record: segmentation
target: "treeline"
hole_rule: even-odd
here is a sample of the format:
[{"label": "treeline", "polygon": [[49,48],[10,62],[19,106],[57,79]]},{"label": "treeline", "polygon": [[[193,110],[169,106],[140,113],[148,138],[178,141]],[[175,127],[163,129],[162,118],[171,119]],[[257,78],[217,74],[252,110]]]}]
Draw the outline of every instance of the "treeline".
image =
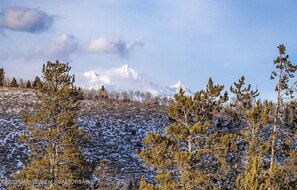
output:
[{"label": "treeline", "polygon": [[[117,101],[136,102],[141,102],[146,104],[169,105],[173,100],[169,97],[160,95],[156,96],[152,95],[150,92],[130,91],[121,91],[123,92],[115,91],[108,91],[103,85],[98,89],[84,89],[80,87],[77,88],[78,95],[80,100],[96,100],[100,99]],[[4,68],[0,68],[0,87],[24,88],[41,89],[42,85],[42,80],[37,75],[33,81],[30,80],[18,79],[14,77],[10,78],[5,76]]]},{"label": "treeline", "polygon": [[5,72],[4,68],[0,68],[0,87],[5,87],[22,88],[40,88],[41,86],[41,81],[39,77],[37,75],[33,81],[27,80],[21,79],[23,78],[17,79],[14,77],[10,78],[10,77],[5,76]]},{"label": "treeline", "polygon": [[130,91],[124,91],[120,92],[116,91],[107,91],[103,85],[99,90],[94,89],[90,89],[92,90],[86,89],[80,89],[81,92],[84,100],[91,100],[102,99],[118,101],[133,102],[141,102],[145,104],[170,105],[169,104],[173,101],[170,97],[164,96],[155,96],[150,93],[151,92]]}]

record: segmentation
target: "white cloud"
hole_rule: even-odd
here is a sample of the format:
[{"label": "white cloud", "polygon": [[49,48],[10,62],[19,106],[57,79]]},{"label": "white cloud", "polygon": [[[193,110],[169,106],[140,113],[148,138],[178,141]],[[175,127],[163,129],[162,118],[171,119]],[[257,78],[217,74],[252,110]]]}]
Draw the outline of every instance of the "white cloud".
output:
[{"label": "white cloud", "polygon": [[43,60],[51,60],[53,61],[58,60],[69,61],[69,59],[71,55],[76,53],[76,49],[77,50],[79,45],[76,38],[72,35],[68,34],[61,34],[61,35],[53,39],[46,45],[38,50],[31,50],[30,52],[14,51],[0,51],[0,59],[3,60],[36,60],[34,59]]},{"label": "white cloud", "polygon": [[59,59],[67,59],[69,58],[71,54],[75,53],[78,47],[78,42],[76,38],[72,35],[66,34],[61,34],[61,35],[54,39],[42,50],[42,54],[46,56],[45,57],[55,60]]},{"label": "white cloud", "polygon": [[121,57],[127,57],[136,46],[143,46],[144,44],[143,42],[139,41],[126,42],[120,39],[116,39],[116,38],[111,39],[104,37],[99,37],[97,38],[92,40],[86,45],[85,50],[86,52],[95,53],[102,54],[100,53],[116,54],[120,56]]},{"label": "white cloud", "polygon": [[27,8],[19,7],[9,7],[4,10],[0,15],[0,27],[4,29],[7,29],[17,31],[22,31],[32,33],[40,33],[49,29],[50,29],[54,21],[54,16],[48,14],[40,10],[36,9]]},{"label": "white cloud", "polygon": [[29,60],[36,60],[34,59],[43,60],[50,60],[54,61],[57,60],[66,61],[70,61],[71,56],[76,55],[83,55],[87,53],[106,54],[113,54],[118,55],[123,58],[129,57],[130,53],[134,50],[136,46],[143,46],[143,43],[141,41],[125,42],[121,40],[114,39],[110,40],[106,38],[102,37],[92,40],[86,46],[82,46],[74,35],[68,34],[61,34],[55,38],[39,49],[28,52],[15,51],[13,52],[4,52],[0,51],[0,58],[4,60],[16,60],[20,59]]}]

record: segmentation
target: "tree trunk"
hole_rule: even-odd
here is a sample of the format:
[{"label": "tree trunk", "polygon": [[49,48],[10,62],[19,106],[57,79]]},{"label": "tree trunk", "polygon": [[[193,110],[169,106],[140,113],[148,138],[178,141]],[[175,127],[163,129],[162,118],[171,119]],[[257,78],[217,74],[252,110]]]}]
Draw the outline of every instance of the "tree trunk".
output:
[{"label": "tree trunk", "polygon": [[[280,105],[281,101],[281,81],[282,77],[283,69],[281,69],[280,72],[278,84],[277,89],[277,100],[274,114],[273,131],[272,139],[271,152],[270,169],[269,167],[270,178],[270,182],[271,180],[271,177],[273,173],[273,165],[275,161],[275,154],[276,144],[278,133],[277,125],[279,114]],[[270,185],[269,190],[271,190],[274,188],[271,186],[271,182],[270,183]]]},{"label": "tree trunk", "polygon": [[56,160],[56,146],[53,142],[52,145],[52,151],[54,151],[50,154],[53,154],[49,157],[51,157],[50,164],[51,164],[50,169],[51,176],[52,180],[52,186],[56,181],[56,170],[55,172],[56,168],[55,170]]},{"label": "tree trunk", "polygon": [[188,152],[191,153],[192,153],[192,134],[190,134],[190,136],[188,138]]},{"label": "tree trunk", "polygon": [[281,100],[281,82],[283,70],[281,69],[278,83],[277,92],[277,100],[274,114],[273,131],[271,153],[270,171],[271,173],[273,169],[273,166],[275,154],[275,149],[277,137],[277,132],[278,132],[277,128],[277,124],[279,115],[280,104]]}]

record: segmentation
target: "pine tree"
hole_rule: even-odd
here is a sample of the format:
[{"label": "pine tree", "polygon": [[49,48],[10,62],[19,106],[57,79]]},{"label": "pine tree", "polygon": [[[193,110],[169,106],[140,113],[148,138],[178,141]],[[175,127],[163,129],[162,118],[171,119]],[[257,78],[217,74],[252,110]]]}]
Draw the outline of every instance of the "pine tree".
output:
[{"label": "pine tree", "polygon": [[32,84],[32,87],[37,89],[41,89],[42,87],[42,83],[41,79],[37,76],[36,75],[35,79]]},{"label": "pine tree", "polygon": [[255,100],[259,95],[259,94],[258,90],[253,91],[252,89],[251,91],[251,86],[249,83],[247,86],[243,86],[245,85],[245,77],[243,76],[239,79],[238,83],[234,82],[234,88],[232,85],[230,88],[230,92],[234,94],[236,96],[235,103],[234,103],[230,106],[234,107],[240,114],[242,118],[243,117],[247,118],[247,115],[246,115],[251,109],[255,101]]},{"label": "pine tree", "polygon": [[236,183],[237,189],[241,189],[245,190],[252,189],[267,189],[269,182],[267,179],[267,173],[263,167],[263,158],[265,154],[264,150],[265,144],[261,138],[261,131],[262,127],[270,121],[269,114],[272,106],[272,102],[265,101],[262,103],[258,100],[257,102],[256,99],[259,95],[258,90],[251,90],[251,85],[249,84],[245,87],[245,77],[243,76],[239,79],[238,83],[234,82],[234,87],[231,85],[230,90],[236,97],[235,102],[230,106],[234,107],[240,120],[246,120],[247,126],[241,132],[242,137],[243,141],[247,148],[247,151],[244,156],[242,162],[247,164],[242,167],[246,169],[237,178]]},{"label": "pine tree", "polygon": [[236,183],[237,189],[244,190],[266,190],[268,187],[269,182],[267,179],[267,175],[266,177],[265,172],[262,172],[263,168],[263,158],[259,156],[253,156],[248,159],[248,163],[247,163],[245,171],[241,177],[240,175],[237,179]]},{"label": "pine tree", "polygon": [[15,78],[14,76],[10,84],[10,87],[17,87],[15,88],[19,87],[19,86],[16,79]]},{"label": "pine tree", "polygon": [[25,84],[23,79],[21,77],[19,80],[19,87],[21,88],[25,88]]},{"label": "pine tree", "polygon": [[56,63],[48,62],[43,67],[43,85],[39,97],[41,98],[35,106],[33,112],[27,112],[23,114],[23,120],[27,129],[25,134],[21,138],[30,148],[29,160],[25,168],[14,175],[15,179],[32,181],[39,180],[46,180],[46,184],[40,183],[16,184],[10,187],[10,189],[49,189],[53,190],[60,189],[85,189],[89,186],[85,181],[90,170],[81,152],[81,143],[85,136],[84,132],[78,128],[76,112],[78,110],[77,99],[74,92],[74,76],[69,76],[70,67],[66,64],[57,61]]},{"label": "pine tree", "polygon": [[297,162],[296,164],[297,156],[297,150],[291,150],[290,155],[286,160],[284,163],[284,165],[280,173],[280,177],[278,177],[280,186],[284,189],[297,189]]},{"label": "pine tree", "polygon": [[[271,180],[274,172],[274,168],[277,168],[277,156],[276,143],[278,139],[278,134],[279,128],[282,123],[280,119],[282,111],[284,110],[284,98],[294,98],[293,93],[295,92],[296,86],[296,82],[291,85],[290,83],[290,79],[294,78],[294,74],[297,70],[297,66],[292,64],[289,60],[289,55],[285,54],[286,49],[284,45],[282,44],[277,47],[279,50],[279,55],[274,61],[275,66],[277,71],[273,71],[271,75],[271,80],[275,79],[277,80],[277,84],[275,90],[277,93],[277,98],[275,107],[274,111],[273,132],[271,142],[271,149],[270,168],[270,172],[271,178],[270,176]],[[273,189],[273,186],[271,186],[270,189]]]},{"label": "pine tree", "polygon": [[102,85],[100,89],[99,90],[99,97],[103,99],[108,99],[108,93],[104,86]]},{"label": "pine tree", "polygon": [[264,165],[268,165],[264,158],[268,152],[267,146],[268,148],[267,143],[263,137],[263,127],[270,122],[270,114],[272,103],[265,100],[262,104],[259,99],[247,113],[247,117],[245,119],[247,122],[247,127],[241,132],[245,140],[247,148],[247,151],[244,156],[243,162],[247,162],[245,169],[242,174],[238,176],[237,181],[237,188],[245,190],[254,189],[266,189],[269,185],[269,173]]},{"label": "pine tree", "polygon": [[0,87],[3,87],[4,86],[4,82],[5,76],[4,68],[0,68]]},{"label": "pine tree", "polygon": [[30,80],[28,80],[26,84],[26,88],[32,88],[32,86]]},{"label": "pine tree", "polygon": [[297,161],[296,163],[297,157],[296,145],[297,129],[296,131],[297,122],[296,117],[297,119],[296,112],[297,104],[296,99],[291,101],[284,104],[285,108],[280,114],[280,120],[282,128],[280,138],[278,142],[277,153],[277,158],[281,158],[282,161],[274,166],[272,175],[270,178],[271,187],[275,189],[297,189]]},{"label": "pine tree", "polygon": [[225,136],[211,129],[213,122],[214,116],[220,112],[223,104],[228,98],[227,93],[221,95],[224,86],[220,85],[214,85],[210,78],[206,89],[196,92],[194,97],[185,95],[185,91],[181,88],[179,94],[175,94],[175,100],[168,108],[168,116],[176,121],[174,123],[166,127],[166,132],[164,135],[160,132],[151,133],[142,141],[146,149],[138,154],[145,162],[147,166],[155,168],[157,173],[156,177],[157,185],[147,184],[143,178],[141,182],[141,188],[147,189],[216,189],[218,185],[217,182],[221,180],[228,172],[228,167],[226,163],[224,152],[225,146],[219,141]]}]

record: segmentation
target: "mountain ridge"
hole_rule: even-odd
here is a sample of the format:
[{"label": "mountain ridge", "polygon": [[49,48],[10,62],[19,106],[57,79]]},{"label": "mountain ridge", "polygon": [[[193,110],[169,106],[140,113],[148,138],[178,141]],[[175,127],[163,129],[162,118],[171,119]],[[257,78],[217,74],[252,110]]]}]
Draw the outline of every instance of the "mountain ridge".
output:
[{"label": "mountain ridge", "polygon": [[179,80],[177,80],[174,84],[161,86],[143,78],[138,72],[133,69],[127,64],[123,65],[123,66],[111,69],[99,71],[93,70],[88,71],[81,74],[80,79],[82,79],[78,81],[80,87],[88,89],[97,89],[103,86],[109,91],[132,91],[136,92],[137,91],[145,93],[148,92],[155,96],[160,96],[173,97],[179,91],[181,87],[185,91],[188,96],[193,94],[190,89],[188,89],[184,83]]}]

